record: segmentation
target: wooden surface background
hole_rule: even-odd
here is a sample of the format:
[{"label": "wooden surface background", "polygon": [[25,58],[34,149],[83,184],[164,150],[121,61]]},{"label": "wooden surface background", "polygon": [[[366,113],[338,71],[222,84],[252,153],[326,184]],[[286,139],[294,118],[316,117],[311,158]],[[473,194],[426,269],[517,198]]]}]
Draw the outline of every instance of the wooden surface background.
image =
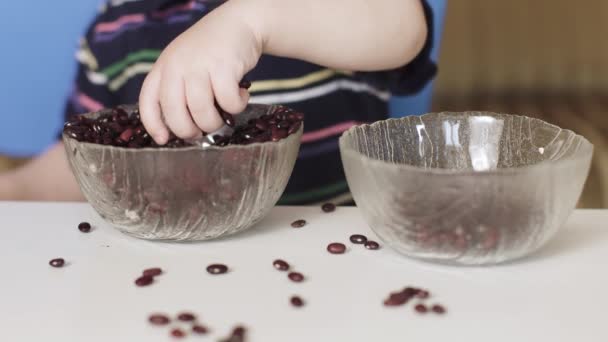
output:
[{"label": "wooden surface background", "polygon": [[486,110],[519,114],[537,117],[585,136],[595,145],[595,151],[592,169],[579,205],[586,208],[608,208],[608,38],[608,0],[585,0],[581,1],[559,0],[448,0],[448,10],[439,66],[439,73],[433,107],[434,111]]}]

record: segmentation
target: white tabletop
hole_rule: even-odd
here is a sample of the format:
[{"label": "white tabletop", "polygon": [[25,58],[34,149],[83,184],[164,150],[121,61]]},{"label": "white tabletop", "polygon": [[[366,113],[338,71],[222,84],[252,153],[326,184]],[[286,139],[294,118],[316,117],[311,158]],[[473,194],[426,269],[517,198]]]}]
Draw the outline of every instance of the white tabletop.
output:
[{"label": "white tabletop", "polygon": [[[210,336],[185,339],[216,341],[239,323],[249,328],[249,342],[322,341],[509,341],[608,341],[608,211],[577,211],[560,234],[545,248],[529,258],[503,266],[480,268],[464,268],[434,265],[407,259],[386,248],[372,252],[348,242],[349,234],[362,233],[375,238],[355,208],[340,208],[332,214],[323,214],[319,208],[278,208],[253,230],[222,240],[189,244],[149,242],[125,236],[102,222],[89,206],[81,204],[0,203],[1,230],[0,249],[0,341],[169,341],[168,329],[150,326],[146,319],[152,311],[173,314],[186,310],[197,314],[212,331]],[[448,311],[445,316],[415,314],[411,302],[404,307],[388,308],[381,304],[387,294],[408,285],[428,288],[433,294],[431,302],[443,303]],[[293,283],[271,266],[274,258],[282,258],[307,277],[304,283]],[[166,271],[152,286],[137,288],[132,282],[144,268],[160,266]],[[218,276],[208,275],[205,266],[216,262],[228,264],[232,272]],[[344,255],[331,255],[325,251],[328,242],[343,241],[349,249]],[[308,301],[301,310],[290,307],[288,300],[293,293]],[[86,235],[78,231],[76,225],[85,220],[93,223],[95,229]],[[48,261],[61,256],[70,264],[60,269],[49,267]],[[290,228],[290,222],[301,217],[310,223],[302,229]]]}]

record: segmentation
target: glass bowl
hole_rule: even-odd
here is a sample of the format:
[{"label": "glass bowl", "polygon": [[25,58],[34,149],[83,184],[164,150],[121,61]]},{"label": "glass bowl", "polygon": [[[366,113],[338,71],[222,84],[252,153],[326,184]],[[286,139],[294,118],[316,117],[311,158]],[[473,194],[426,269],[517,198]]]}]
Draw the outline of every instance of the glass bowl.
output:
[{"label": "glass bowl", "polygon": [[[124,233],[140,238],[154,240],[206,240],[240,232],[251,227],[265,216],[277,202],[284,191],[296,160],[303,128],[303,124],[299,131],[277,142],[254,143],[249,145],[231,145],[224,147],[206,147],[196,146],[180,148],[153,148],[133,149],[80,142],[64,134],[63,138],[69,163],[84,196],[103,219]],[[249,105],[243,113],[235,116],[237,126],[265,114],[272,114],[282,107],[262,105]],[[85,114],[88,118],[94,118],[108,111]],[[135,107],[124,107],[130,114]]]},{"label": "glass bowl", "polygon": [[522,116],[484,112],[443,112],[387,120],[351,128],[340,139],[340,150],[348,183],[356,203],[368,224],[386,244],[405,255],[436,262],[464,265],[494,264],[522,257],[543,246],[560,228],[576,206],[589,172],[594,146],[584,137],[537,119]]}]

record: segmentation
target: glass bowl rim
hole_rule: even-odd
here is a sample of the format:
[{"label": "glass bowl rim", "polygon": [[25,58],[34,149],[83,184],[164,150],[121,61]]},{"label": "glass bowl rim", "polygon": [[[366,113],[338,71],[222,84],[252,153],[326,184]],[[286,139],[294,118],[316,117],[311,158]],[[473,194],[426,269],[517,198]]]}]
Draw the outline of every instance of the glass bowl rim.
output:
[{"label": "glass bowl rim", "polygon": [[[372,123],[364,124],[353,126],[343,133],[339,139],[340,152],[351,157],[360,158],[364,164],[368,163],[375,167],[381,168],[385,167],[389,169],[432,175],[456,175],[460,176],[471,175],[504,175],[535,171],[549,167],[563,167],[582,162],[587,158],[592,157],[594,148],[593,144],[583,136],[572,131],[547,122],[541,119],[516,114],[500,113],[489,111],[444,111],[440,112],[432,112],[419,115],[406,116],[399,118],[390,118]],[[467,115],[474,116],[481,116],[523,118],[536,121],[548,126],[556,128],[562,131],[570,132],[576,137],[580,138],[582,147],[580,151],[577,151],[574,155],[557,160],[545,160],[538,163],[516,167],[498,168],[489,170],[477,171],[468,169],[464,170],[445,168],[426,168],[409,164],[404,164],[392,163],[369,157],[360,152],[354,148],[346,145],[346,138],[352,135],[357,128],[363,128],[367,129],[379,126],[386,122],[397,121],[404,121],[414,117],[422,119],[429,117],[442,116],[440,115],[463,116]]]}]

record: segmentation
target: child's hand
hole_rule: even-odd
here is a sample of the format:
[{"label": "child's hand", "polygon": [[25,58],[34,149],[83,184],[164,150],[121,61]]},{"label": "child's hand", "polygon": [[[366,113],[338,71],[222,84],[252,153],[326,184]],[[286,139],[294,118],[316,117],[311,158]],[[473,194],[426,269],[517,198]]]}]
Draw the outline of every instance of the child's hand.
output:
[{"label": "child's hand", "polygon": [[237,114],[246,107],[249,97],[247,90],[239,88],[239,83],[245,74],[255,66],[262,53],[262,42],[254,27],[246,18],[248,1],[230,1],[206,15],[203,19],[179,36],[164,50],[145,80],[141,90],[139,103],[142,121],[147,130],[158,144],[165,144],[169,138],[169,130],[181,138],[192,138],[200,135],[202,131],[211,132],[220,128],[223,124],[214,103],[227,112]]}]

